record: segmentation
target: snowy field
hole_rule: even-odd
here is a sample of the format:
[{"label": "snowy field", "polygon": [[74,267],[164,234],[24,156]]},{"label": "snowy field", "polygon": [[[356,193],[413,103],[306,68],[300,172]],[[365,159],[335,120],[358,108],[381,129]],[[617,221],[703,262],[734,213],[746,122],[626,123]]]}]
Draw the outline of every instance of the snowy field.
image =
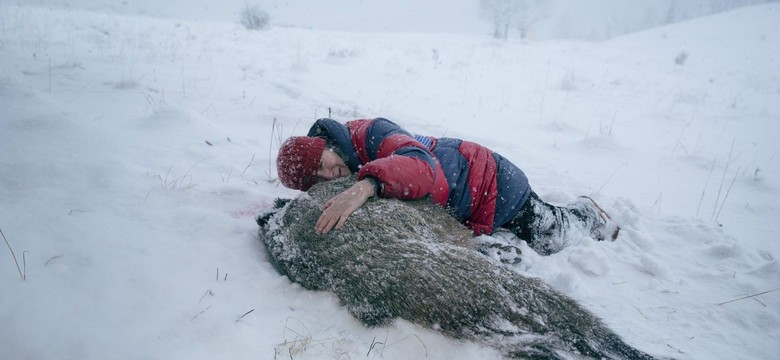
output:
[{"label": "snowy field", "polygon": [[567,203],[579,195],[590,195],[611,211],[623,228],[617,243],[582,241],[553,256],[541,257],[526,248],[518,272],[540,278],[582,303],[634,346],[653,355],[681,359],[776,359],[780,349],[780,231],[780,4],[753,6],[596,43],[563,41],[500,42],[478,35],[352,33],[285,27],[250,32],[234,22],[212,22],[13,5],[0,3],[0,228],[6,240],[0,246],[0,359],[499,359],[498,352],[477,344],[450,339],[402,320],[383,328],[365,328],[330,294],[305,290],[274,271],[258,238],[253,216],[276,198],[297,196],[275,182],[274,152],[284,137],[304,134],[316,118],[330,115],[340,121],[384,115],[415,133],[458,137],[486,144],[524,168],[536,192],[552,203]]}]

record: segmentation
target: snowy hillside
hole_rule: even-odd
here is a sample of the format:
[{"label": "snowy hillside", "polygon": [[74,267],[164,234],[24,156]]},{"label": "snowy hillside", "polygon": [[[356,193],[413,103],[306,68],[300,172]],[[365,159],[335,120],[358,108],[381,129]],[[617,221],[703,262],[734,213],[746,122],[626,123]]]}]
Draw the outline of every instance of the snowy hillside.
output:
[{"label": "snowy hillside", "polygon": [[332,294],[305,291],[273,270],[258,239],[253,216],[276,198],[297,195],[273,182],[275,150],[283,137],[304,134],[314,119],[329,115],[343,121],[359,117],[386,116],[416,133],[460,137],[486,144],[524,168],[534,189],[549,202],[565,203],[584,193],[598,199],[624,227],[616,243],[583,241],[552,256],[540,257],[527,248],[517,271],[541,278],[589,308],[632,345],[653,355],[683,359],[774,359],[780,351],[780,245],[777,228],[780,196],[780,4],[754,6],[598,43],[571,42],[497,43],[485,36],[412,34],[343,33],[293,28],[248,31],[234,23],[177,20],[0,4],[0,228],[5,237],[0,254],[0,359],[332,359],[373,358],[498,359],[495,350],[448,338],[401,320],[391,327],[367,329],[351,317]]},{"label": "snowy hillside", "polygon": [[[4,0],[2,2],[67,9],[84,8],[125,15],[138,15],[204,21],[236,21],[242,8],[256,5],[270,14],[270,20],[274,25],[311,28],[322,30],[357,32],[438,32],[480,35],[492,34],[494,27],[489,17],[479,13],[482,0],[401,0],[387,1],[353,0],[258,0],[135,0],[115,1],[93,0]],[[735,8],[779,0],[595,0],[584,1],[572,0],[546,0],[542,1],[520,0],[493,0],[493,4],[510,2],[543,5],[538,17],[529,30],[527,36],[532,39],[577,39],[602,40],[643,29],[681,21]],[[515,38],[519,35],[513,30],[510,37]]]}]

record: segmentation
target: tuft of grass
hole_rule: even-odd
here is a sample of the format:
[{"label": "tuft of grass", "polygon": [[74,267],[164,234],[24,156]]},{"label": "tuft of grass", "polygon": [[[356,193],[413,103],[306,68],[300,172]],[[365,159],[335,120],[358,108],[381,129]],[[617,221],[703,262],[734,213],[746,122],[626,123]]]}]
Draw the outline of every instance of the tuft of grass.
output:
[{"label": "tuft of grass", "polygon": [[187,170],[183,176],[179,177],[172,177],[171,172],[173,168],[173,164],[169,168],[164,178],[160,178],[163,183],[163,188],[166,190],[172,190],[181,191],[190,189],[194,187],[192,183],[192,176],[189,172],[198,164],[196,163]]},{"label": "tuft of grass", "polygon": [[232,169],[231,169],[229,170],[228,170],[227,174],[220,173],[220,177],[222,178],[223,183],[228,184],[229,181],[232,175]]},{"label": "tuft of grass", "polygon": [[[336,358],[341,358],[348,357],[347,352],[339,348],[339,343],[350,342],[345,338],[334,337],[326,334],[318,334],[312,335],[308,328],[299,320],[293,317],[288,317],[285,322],[283,334],[284,341],[275,347],[274,359],[278,359],[280,355],[291,359],[309,349],[315,347],[320,347],[332,350]],[[297,331],[290,326],[290,320],[295,320],[301,328]]]},{"label": "tuft of grass", "polygon": [[246,4],[240,13],[240,22],[246,29],[251,30],[261,30],[266,29],[269,25],[269,14],[265,11],[261,9],[259,5],[250,5]]},{"label": "tuft of grass", "polygon": [[[166,103],[165,98],[165,94],[164,90],[162,91],[150,90],[149,92],[145,91],[143,92],[148,105],[151,110],[151,114],[158,115]],[[154,92],[158,94],[157,98],[151,93]]]},{"label": "tuft of grass", "polygon": [[198,185],[193,183],[193,177],[190,172],[196,166],[203,160],[199,160],[192,165],[183,175],[178,177],[172,174],[174,164],[171,164],[164,177],[158,173],[149,171],[148,175],[155,177],[162,183],[159,188],[155,186],[150,189],[144,199],[144,203],[148,199],[152,192],[156,190],[163,191],[185,191],[193,189]]},{"label": "tuft of grass", "polygon": [[368,357],[372,350],[376,349],[379,353],[379,357],[382,358],[383,356],[383,351],[387,348],[399,343],[404,342],[405,340],[413,338],[417,340],[424,349],[425,358],[429,357],[428,356],[428,351],[427,347],[423,341],[415,334],[407,334],[407,335],[395,341],[388,343],[387,334],[383,342],[377,342],[375,337],[373,340],[365,357]]}]

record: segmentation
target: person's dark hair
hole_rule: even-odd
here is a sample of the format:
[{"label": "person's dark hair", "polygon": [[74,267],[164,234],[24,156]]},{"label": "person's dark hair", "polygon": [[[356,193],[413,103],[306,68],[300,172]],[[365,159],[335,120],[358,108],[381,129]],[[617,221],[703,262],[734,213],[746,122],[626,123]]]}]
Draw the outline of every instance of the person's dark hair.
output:
[{"label": "person's dark hair", "polygon": [[336,141],[330,138],[326,138],[326,141],[325,148],[327,150],[329,149],[336,153],[346,164],[347,160],[342,151],[337,144]]}]

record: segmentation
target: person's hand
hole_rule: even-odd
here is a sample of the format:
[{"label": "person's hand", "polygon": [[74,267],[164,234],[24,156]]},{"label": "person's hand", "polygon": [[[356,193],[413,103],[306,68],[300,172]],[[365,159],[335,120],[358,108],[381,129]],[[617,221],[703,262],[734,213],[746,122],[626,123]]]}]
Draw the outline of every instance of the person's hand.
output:
[{"label": "person's hand", "polygon": [[332,228],[340,229],[346,221],[349,216],[375,194],[375,187],[367,180],[361,180],[348,189],[332,198],[325,203],[323,207],[323,212],[315,226],[315,232],[318,234],[327,234]]}]

